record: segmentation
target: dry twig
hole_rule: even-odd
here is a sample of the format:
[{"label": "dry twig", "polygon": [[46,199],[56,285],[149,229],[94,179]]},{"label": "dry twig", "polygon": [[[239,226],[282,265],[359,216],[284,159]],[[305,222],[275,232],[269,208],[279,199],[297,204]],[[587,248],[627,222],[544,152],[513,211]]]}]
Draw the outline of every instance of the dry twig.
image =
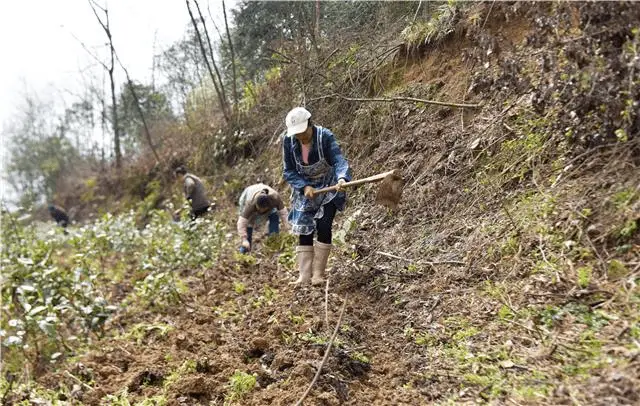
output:
[{"label": "dry twig", "polygon": [[345,297],[333,334],[328,344],[322,361],[312,381],[298,401],[296,402],[295,406],[301,406],[304,400],[310,392],[319,377],[324,366],[327,360],[334,341],[336,337],[340,327],[342,319],[346,306],[347,302],[347,298]]},{"label": "dry twig", "polygon": [[82,381],[77,377],[72,374],[68,371],[64,371],[65,375],[71,378],[82,386],[89,390],[94,390],[94,388],[93,388],[84,382]]},{"label": "dry twig", "polygon": [[328,313],[328,299],[329,283],[329,279],[327,276],[325,291],[325,326],[329,326]]}]

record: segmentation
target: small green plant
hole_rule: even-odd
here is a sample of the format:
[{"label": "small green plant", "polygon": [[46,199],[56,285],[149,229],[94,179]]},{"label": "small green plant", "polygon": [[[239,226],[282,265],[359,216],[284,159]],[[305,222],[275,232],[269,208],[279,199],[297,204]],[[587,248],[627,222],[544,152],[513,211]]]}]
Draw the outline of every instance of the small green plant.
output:
[{"label": "small green plant", "polygon": [[614,259],[610,261],[607,272],[609,279],[614,280],[619,279],[624,277],[630,273],[626,266],[622,262]]},{"label": "small green plant", "polygon": [[581,288],[585,288],[590,284],[592,276],[593,271],[591,267],[585,266],[577,269],[577,274],[578,278],[577,282],[578,284]]},{"label": "small green plant", "polygon": [[490,280],[484,280],[481,289],[483,294],[491,298],[500,300],[504,300],[506,292],[506,288],[504,284],[500,283],[495,283]]},{"label": "small green plant", "polygon": [[415,330],[413,327],[409,326],[405,326],[403,333],[405,337],[405,338],[409,339],[413,338],[415,334]]},{"label": "small green plant", "polygon": [[614,205],[616,209],[621,210],[625,209],[633,202],[637,199],[638,195],[635,189],[627,188],[616,193],[612,196],[611,200]]},{"label": "small green plant", "polygon": [[277,296],[277,291],[269,286],[264,284],[263,289],[263,294],[259,296],[255,299],[252,299],[252,305],[257,308],[259,308],[266,304],[266,305],[270,305]]},{"label": "small green plant", "polygon": [[144,339],[150,334],[156,330],[159,337],[164,337],[175,328],[167,324],[158,323],[160,324],[152,324],[140,323],[133,326],[127,333],[122,336],[123,339],[131,339],[135,340],[138,345],[142,344]]},{"label": "small green plant", "polygon": [[456,332],[452,337],[455,341],[465,340],[478,334],[479,332],[477,328],[473,327],[470,327],[463,329]]},{"label": "small green plant", "polygon": [[370,364],[370,358],[368,357],[364,354],[360,352],[357,351],[350,353],[350,357],[355,360],[360,362]]},{"label": "small green plant", "polygon": [[617,234],[620,240],[625,241],[630,239],[636,232],[638,227],[637,224],[637,220],[633,219],[628,219],[619,230]]},{"label": "small green plant", "polygon": [[235,261],[238,265],[251,266],[255,265],[257,263],[257,259],[252,255],[250,253],[244,254],[236,251],[233,255]]},{"label": "small green plant", "polygon": [[240,400],[256,386],[256,376],[245,372],[236,370],[229,380],[228,389],[225,398],[225,406]]},{"label": "small green plant", "polygon": [[431,334],[427,332],[422,332],[414,335],[414,340],[417,345],[426,346],[432,346],[437,345],[438,341],[439,341],[436,337]]},{"label": "small green plant", "polygon": [[244,283],[240,281],[234,281],[233,284],[233,289],[236,294],[241,295],[245,292],[246,287]]},{"label": "small green plant", "polygon": [[298,315],[290,314],[289,318],[293,324],[298,325],[303,324],[305,321],[305,319],[303,315]]},{"label": "small green plant", "polygon": [[509,307],[505,304],[503,304],[499,310],[498,312],[498,316],[501,321],[509,320],[513,320],[515,317],[515,315]]},{"label": "small green plant", "polygon": [[179,381],[182,377],[186,375],[195,373],[197,369],[197,361],[188,359],[184,361],[179,368],[175,370],[167,376],[163,383],[165,389]]},{"label": "small green plant", "polygon": [[304,333],[299,336],[300,340],[308,342],[315,344],[320,344],[322,345],[327,343],[327,339],[321,336],[314,334],[314,333],[310,331],[305,333]]}]

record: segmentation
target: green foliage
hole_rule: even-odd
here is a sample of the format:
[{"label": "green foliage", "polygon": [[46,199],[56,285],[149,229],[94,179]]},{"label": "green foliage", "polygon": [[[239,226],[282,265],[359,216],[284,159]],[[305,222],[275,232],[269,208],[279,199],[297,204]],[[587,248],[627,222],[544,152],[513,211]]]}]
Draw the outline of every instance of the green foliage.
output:
[{"label": "green foliage", "polygon": [[498,316],[500,320],[512,320],[515,316],[515,315],[508,306],[503,304],[499,310],[498,312]]},{"label": "green foliage", "polygon": [[247,253],[245,254],[238,252],[234,252],[234,261],[236,261],[236,265],[238,268],[242,265],[243,266],[252,266],[256,264],[257,260],[255,256],[251,255],[251,253]]},{"label": "green foliage", "polygon": [[20,202],[23,207],[29,207],[33,204],[43,199],[52,200],[57,189],[57,185],[63,176],[69,174],[72,168],[72,164],[79,161],[79,153],[66,136],[67,128],[64,123],[60,124],[53,111],[53,107],[28,97],[25,106],[13,125],[9,126],[2,134],[8,138],[9,158],[5,168],[8,174],[7,179],[20,196]]},{"label": "green foliage", "polygon": [[289,317],[292,323],[299,325],[304,323],[305,319],[303,315],[298,315],[290,314]]},{"label": "green foliage", "polygon": [[245,372],[236,370],[229,380],[228,389],[225,398],[225,405],[227,405],[240,400],[256,386],[256,376]]},{"label": "green foliage", "polygon": [[263,294],[258,296],[256,299],[252,299],[252,305],[258,309],[264,305],[271,305],[273,301],[277,296],[277,290],[267,285],[264,285],[263,290]]},{"label": "green foliage", "polygon": [[458,10],[454,2],[450,1],[449,3],[440,5],[433,13],[428,21],[415,21],[401,32],[401,37],[405,42],[408,48],[419,48],[420,46],[427,45],[439,42],[455,31],[455,26],[456,18],[458,14]]},{"label": "green foliage", "polygon": [[[221,252],[225,231],[223,226],[210,220],[199,220],[195,222],[173,223],[166,212],[152,210],[149,224],[142,231],[136,228],[136,214],[132,211],[119,216],[105,215],[94,223],[77,229],[70,239],[60,234],[44,233],[33,225],[25,225],[6,212],[2,214],[2,260],[3,266],[2,303],[3,316],[0,322],[5,367],[7,371],[21,371],[26,360],[31,367],[43,363],[58,362],[76,346],[103,335],[104,322],[119,308],[119,303],[109,302],[110,292],[125,280],[132,279],[134,291],[125,301],[130,303],[138,302],[144,306],[165,306],[178,303],[185,286],[175,273],[175,269],[211,267]],[[168,326],[145,326],[139,325],[130,333],[140,340],[152,330],[166,335]],[[133,273],[125,278],[125,269]]]},{"label": "green foliage", "polygon": [[[148,125],[173,118],[170,105],[166,95],[154,89],[150,86],[139,84],[133,84],[133,91],[129,83],[124,83],[122,87],[117,105],[119,122],[122,132],[121,140],[125,153],[132,154],[140,152],[143,145],[147,145],[146,136],[144,132],[142,119],[136,103],[140,102],[139,106]],[[138,98],[137,102],[134,93]],[[156,142],[159,140],[152,140]]]},{"label": "green foliage", "polygon": [[69,341],[86,340],[92,332],[101,336],[104,322],[117,307],[107,302],[104,288],[100,282],[100,272],[87,249],[67,258],[60,256],[65,243],[61,236],[40,236],[34,226],[23,226],[10,214],[2,213],[2,224],[12,224],[2,228],[2,259],[3,263],[2,308],[4,317],[0,323],[1,334],[6,351],[4,355],[5,368],[10,371],[22,369],[25,358],[34,365],[40,362],[54,362],[67,351]]},{"label": "green foliage", "polygon": [[247,81],[244,85],[242,93],[242,97],[239,102],[241,111],[247,113],[258,103],[259,103],[261,95],[275,82],[280,79],[282,71],[281,66],[274,66],[266,71],[264,74],[264,78],[261,82]]}]

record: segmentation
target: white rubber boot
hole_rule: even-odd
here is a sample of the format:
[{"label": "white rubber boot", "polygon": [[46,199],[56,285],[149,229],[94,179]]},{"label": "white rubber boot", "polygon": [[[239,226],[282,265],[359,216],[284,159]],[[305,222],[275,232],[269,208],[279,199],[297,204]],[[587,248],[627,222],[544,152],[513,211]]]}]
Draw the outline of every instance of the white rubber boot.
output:
[{"label": "white rubber boot", "polygon": [[314,260],[314,246],[297,246],[296,249],[297,262],[299,270],[299,277],[295,284],[298,285],[303,285],[309,283],[311,277],[313,260]]},{"label": "white rubber boot", "polygon": [[312,285],[320,285],[324,284],[325,280],[325,271],[332,245],[316,241],[314,259],[313,266],[313,270]]}]

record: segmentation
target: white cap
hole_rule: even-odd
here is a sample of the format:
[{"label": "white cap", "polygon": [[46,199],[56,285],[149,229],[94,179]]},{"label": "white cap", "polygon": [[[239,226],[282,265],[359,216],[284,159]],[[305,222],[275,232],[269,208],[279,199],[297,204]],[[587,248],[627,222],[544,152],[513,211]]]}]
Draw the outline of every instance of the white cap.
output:
[{"label": "white cap", "polygon": [[309,118],[311,117],[311,113],[303,107],[296,107],[287,114],[285,122],[287,127],[287,136],[293,136],[296,134],[304,132],[307,128]]}]

